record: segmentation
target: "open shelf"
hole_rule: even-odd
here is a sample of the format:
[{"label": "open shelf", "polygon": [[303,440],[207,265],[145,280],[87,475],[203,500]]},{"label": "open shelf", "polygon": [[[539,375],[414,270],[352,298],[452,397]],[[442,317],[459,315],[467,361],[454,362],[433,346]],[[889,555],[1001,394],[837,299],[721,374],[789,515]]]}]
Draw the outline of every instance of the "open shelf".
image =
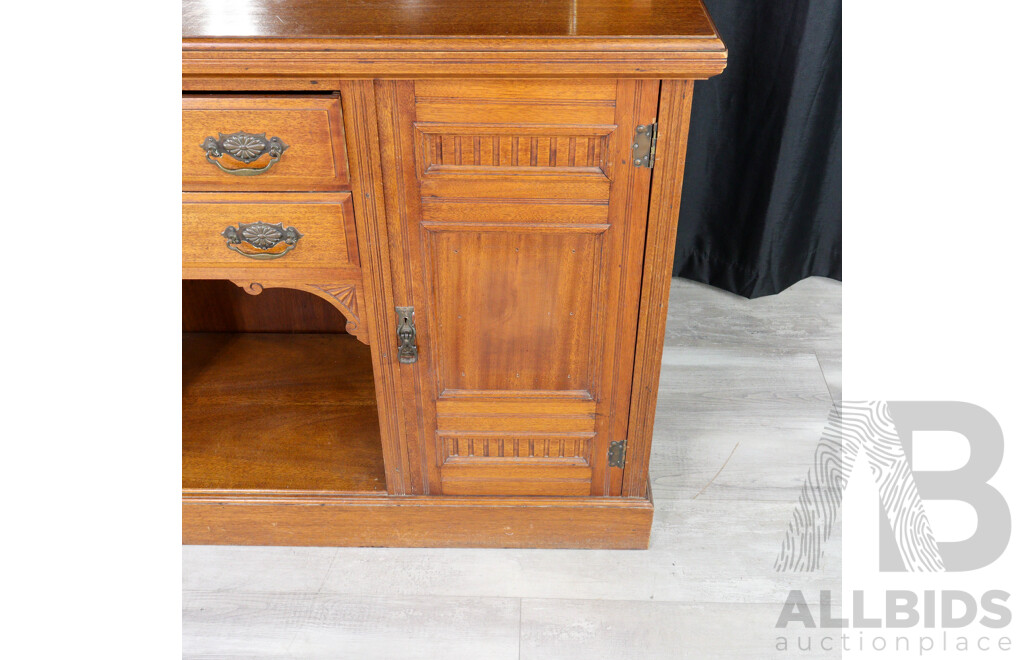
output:
[{"label": "open shelf", "polygon": [[219,491],[326,492],[386,495],[385,473],[369,348],[346,334],[209,333],[183,332],[183,396],[182,485],[185,492]]}]

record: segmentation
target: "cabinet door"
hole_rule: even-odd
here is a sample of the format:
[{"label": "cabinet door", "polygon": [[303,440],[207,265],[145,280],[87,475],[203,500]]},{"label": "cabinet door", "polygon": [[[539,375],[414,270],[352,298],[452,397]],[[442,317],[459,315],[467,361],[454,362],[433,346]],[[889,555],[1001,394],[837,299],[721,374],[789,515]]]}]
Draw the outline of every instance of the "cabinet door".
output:
[{"label": "cabinet door", "polygon": [[453,495],[619,495],[623,470],[608,465],[609,443],[626,439],[651,170],[633,166],[631,159],[634,127],[652,122],[657,111],[658,81],[475,81],[377,81],[376,88],[396,304],[415,307],[418,362],[402,366],[414,471],[420,478],[420,492]]}]

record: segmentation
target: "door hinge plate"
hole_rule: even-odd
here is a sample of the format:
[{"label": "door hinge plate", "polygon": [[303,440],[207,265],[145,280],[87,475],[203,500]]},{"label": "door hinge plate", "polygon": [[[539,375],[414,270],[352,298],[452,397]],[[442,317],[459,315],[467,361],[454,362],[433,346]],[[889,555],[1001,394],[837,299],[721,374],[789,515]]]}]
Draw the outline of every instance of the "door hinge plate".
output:
[{"label": "door hinge plate", "polygon": [[615,467],[620,468],[624,467],[624,463],[626,440],[614,441],[610,443],[608,451],[608,465],[611,467]]},{"label": "door hinge plate", "polygon": [[632,155],[633,165],[637,167],[653,168],[655,160],[658,124],[655,122],[645,125],[640,125],[636,126],[632,148]]}]

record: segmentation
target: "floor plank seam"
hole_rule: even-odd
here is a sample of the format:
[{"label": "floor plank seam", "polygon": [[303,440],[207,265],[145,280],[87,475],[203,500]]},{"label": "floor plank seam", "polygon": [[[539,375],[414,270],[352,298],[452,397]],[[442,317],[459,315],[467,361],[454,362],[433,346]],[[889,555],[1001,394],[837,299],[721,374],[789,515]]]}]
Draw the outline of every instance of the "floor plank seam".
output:
[{"label": "floor plank seam", "polygon": [[[776,601],[757,600],[753,601],[729,600],[694,600],[664,599],[655,597],[641,598],[612,599],[600,597],[574,596],[476,596],[470,595],[454,596],[429,594],[407,595],[390,595],[376,597],[381,599],[406,600],[423,600],[432,602],[448,600],[503,601],[517,600],[519,608],[520,624],[522,620],[522,609],[525,602],[573,601],[611,603],[650,603],[693,606],[712,605],[716,606],[727,605],[754,606],[781,606],[785,600],[784,595],[780,595],[780,599]],[[316,596],[361,599],[367,599],[376,596],[366,594],[349,594],[329,592],[325,594],[283,594],[256,592],[245,592],[234,590],[229,595],[238,596],[253,596],[304,595],[312,598]],[[809,591],[804,597],[808,605],[820,604]],[[841,600],[836,599],[837,594],[833,594],[832,603],[841,605]],[[194,595],[201,592],[190,592]],[[742,578],[736,582],[744,582]],[[759,579],[753,577],[751,581]]]},{"label": "floor plank seam", "polygon": [[522,656],[523,623],[523,598],[519,597],[519,612],[517,636],[518,641],[517,652],[517,657],[521,660]]}]

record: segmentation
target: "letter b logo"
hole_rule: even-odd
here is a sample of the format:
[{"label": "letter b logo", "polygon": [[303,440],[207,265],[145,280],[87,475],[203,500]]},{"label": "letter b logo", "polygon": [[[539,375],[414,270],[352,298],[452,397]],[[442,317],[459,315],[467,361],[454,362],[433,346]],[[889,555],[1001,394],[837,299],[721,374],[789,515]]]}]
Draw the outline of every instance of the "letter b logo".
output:
[{"label": "letter b logo", "polygon": [[[832,409],[775,565],[777,571],[812,571],[818,568],[856,459],[863,454],[879,492],[880,518],[880,571],[971,571],[989,565],[1001,556],[1009,542],[1011,525],[1010,512],[1005,499],[988,482],[996,472],[1003,457],[1003,433],[994,417],[979,406],[960,402],[841,402]],[[912,439],[914,431],[949,431],[961,434],[970,444],[970,456],[963,468],[947,471],[912,471]],[[953,500],[965,502],[975,509],[978,522],[976,532],[968,539],[955,542],[937,542],[923,504],[927,500]]]},{"label": "letter b logo", "polygon": [[[970,457],[965,465],[954,471],[912,471],[912,477],[921,500],[956,500],[969,503],[977,514],[977,529],[972,537],[958,542],[937,542],[938,551],[946,571],[970,571],[989,565],[1001,556],[1009,542],[1011,526],[1010,510],[1003,496],[987,482],[996,472],[1001,462],[1004,449],[1003,435],[997,420],[980,406],[962,402],[903,401],[888,403],[888,409],[900,439],[908,466],[913,466],[912,437],[914,431],[949,431],[961,434],[970,444]],[[883,516],[880,521],[880,569],[884,571],[907,571],[897,546],[896,534],[913,534],[916,528],[914,521],[893,525]]]}]

